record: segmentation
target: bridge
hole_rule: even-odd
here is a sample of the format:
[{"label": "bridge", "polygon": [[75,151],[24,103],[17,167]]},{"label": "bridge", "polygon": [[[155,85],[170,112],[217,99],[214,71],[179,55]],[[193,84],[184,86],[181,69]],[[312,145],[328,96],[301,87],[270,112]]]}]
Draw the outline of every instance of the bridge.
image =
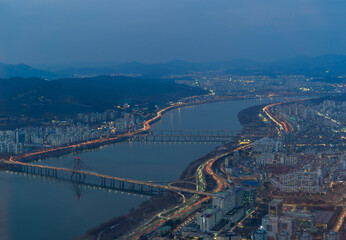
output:
[{"label": "bridge", "polygon": [[81,162],[79,157],[75,157],[75,164],[73,169],[59,167],[40,165],[9,160],[2,160],[0,164],[6,165],[10,171],[23,172],[27,173],[34,174],[56,178],[61,175],[65,174],[69,175],[71,180],[78,183],[85,183],[86,177],[90,178],[91,184],[95,184],[98,180],[98,186],[104,188],[108,188],[117,190],[122,191],[126,191],[136,193],[142,193],[152,195],[161,193],[165,191],[179,192],[202,195],[203,196],[210,196],[213,194],[206,192],[202,192],[191,189],[187,189],[175,186],[169,185],[167,186],[152,182],[124,178],[101,174],[95,172],[87,171],[81,169]]},{"label": "bridge", "polygon": [[[77,199],[80,199],[82,195],[82,192],[87,191],[104,191],[125,194],[129,194],[149,197],[158,195],[160,193],[154,189],[150,192],[149,189],[143,189],[143,191],[136,190],[131,190],[128,188],[121,189],[119,186],[103,186],[98,182],[93,183],[93,182],[85,180],[86,181],[76,181],[70,178],[70,176],[63,177],[62,175],[55,176],[43,174],[37,173],[39,172],[34,173],[21,171],[18,167],[17,169],[13,168],[5,170],[9,174],[14,174],[19,176],[32,178],[42,180],[40,181],[58,182],[62,183],[71,187],[72,186],[75,192]],[[0,170],[0,171],[4,171],[4,170]]]},{"label": "bridge", "polygon": [[197,142],[208,143],[225,143],[230,141],[238,132],[233,130],[151,130],[146,132],[146,134],[134,135],[129,138],[133,141],[146,142],[174,142],[193,143]]}]

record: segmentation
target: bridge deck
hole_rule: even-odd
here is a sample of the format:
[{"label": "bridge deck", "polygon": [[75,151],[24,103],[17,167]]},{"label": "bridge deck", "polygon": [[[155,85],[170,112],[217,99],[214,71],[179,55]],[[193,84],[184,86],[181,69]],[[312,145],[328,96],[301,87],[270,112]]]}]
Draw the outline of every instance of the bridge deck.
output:
[{"label": "bridge deck", "polygon": [[135,184],[148,186],[170,191],[184,192],[194,194],[202,195],[206,196],[210,196],[213,194],[206,192],[202,192],[190,189],[188,189],[172,186],[167,186],[150,182],[131,179],[116,177],[108,175],[90,172],[86,171],[69,169],[67,168],[56,167],[40,165],[33,164],[14,161],[9,161],[5,160],[1,162],[3,163],[11,165],[18,165],[34,167],[44,169],[49,169],[58,171],[74,173],[78,173],[102,178],[107,179],[120,181]]}]

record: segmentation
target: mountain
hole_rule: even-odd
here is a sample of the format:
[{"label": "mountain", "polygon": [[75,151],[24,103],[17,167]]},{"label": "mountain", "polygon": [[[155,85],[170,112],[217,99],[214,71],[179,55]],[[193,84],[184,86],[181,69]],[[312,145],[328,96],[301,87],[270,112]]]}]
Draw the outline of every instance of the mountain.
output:
[{"label": "mountain", "polygon": [[250,62],[245,64],[241,67],[231,68],[226,69],[224,72],[229,74],[252,75],[267,75],[271,76],[282,75],[303,75],[319,81],[322,81],[336,83],[346,82],[346,56],[340,55],[327,54],[315,57],[299,56],[283,60],[275,61],[264,63],[260,63]]},{"label": "mountain", "polygon": [[104,110],[126,102],[132,105],[137,104],[143,104],[151,106],[169,101],[173,101],[186,96],[205,94],[207,91],[178,84],[171,80],[149,79],[143,79],[128,77],[123,77],[100,76],[93,78],[76,78],[62,79],[49,81],[38,78],[22,78],[0,79],[0,116],[16,116],[21,115],[35,117],[43,116],[68,115],[83,112],[103,111]]},{"label": "mountain", "polygon": [[293,74],[300,75],[304,75],[308,77],[317,77],[329,80],[333,79],[337,81],[339,76],[346,75],[346,56],[340,55],[327,54],[315,57],[298,56],[296,57],[283,60],[268,62],[258,62],[246,59],[239,59],[228,61],[218,62],[206,64],[202,64],[176,60],[165,63],[157,64],[147,64],[135,62],[120,64],[104,68],[87,68],[67,69],[57,72],[62,76],[71,76],[72,74],[89,75],[93,75],[104,74],[108,75],[121,73],[124,74],[138,74],[149,77],[160,77],[171,74],[185,74],[195,72],[215,70],[222,70],[226,73],[244,75],[271,75],[275,76],[279,74],[284,74],[288,75]]},{"label": "mountain", "polygon": [[342,75],[346,74],[346,56],[341,55],[337,55],[327,54],[328,55],[323,55],[315,57],[298,56],[294,58],[278,61],[267,64],[264,68],[265,71],[274,71],[286,73],[297,74],[301,74],[310,76],[315,75],[326,75],[324,74],[339,76],[337,75]]},{"label": "mountain", "polygon": [[65,69],[55,72],[56,75],[60,77],[83,76],[109,75],[122,74],[137,74],[142,75],[148,77],[160,77],[164,75],[173,74],[183,74],[192,72],[208,70],[209,69],[207,66],[200,64],[187,62],[183,61],[176,60],[165,63],[155,64],[148,64],[137,62],[124,63],[106,67],[101,67],[93,68],[95,67],[85,68],[69,68]]},{"label": "mountain", "polygon": [[49,72],[38,69],[33,68],[33,67],[23,64],[9,64],[1,63],[0,61],[0,78],[20,77],[30,78],[31,77],[35,77],[48,78],[53,77],[54,74],[53,74]]},{"label": "mountain", "polygon": [[342,76],[346,76],[346,56],[340,55],[328,54],[314,57],[299,56],[283,60],[262,63],[246,59],[241,59],[205,64],[193,63],[184,61],[176,60],[164,63],[154,64],[148,64],[137,62],[124,63],[105,67],[99,67],[67,68],[56,71],[46,71],[33,68],[24,64],[12,65],[0,63],[0,78],[6,78],[19,76],[22,77],[38,77],[50,79],[88,77],[95,77],[101,75],[120,75],[127,74],[140,75],[144,78],[159,78],[166,75],[173,74],[186,74],[196,72],[215,70],[221,70],[225,73],[240,75],[270,75],[275,76],[281,74],[287,74],[304,75],[308,77],[315,78],[323,81],[336,82],[341,82],[345,80]]}]

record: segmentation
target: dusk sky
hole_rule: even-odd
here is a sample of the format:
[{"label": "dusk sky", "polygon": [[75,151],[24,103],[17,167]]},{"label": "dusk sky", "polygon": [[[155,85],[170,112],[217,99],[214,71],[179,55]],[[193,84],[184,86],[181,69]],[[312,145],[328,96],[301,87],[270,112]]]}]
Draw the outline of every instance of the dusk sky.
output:
[{"label": "dusk sky", "polygon": [[286,1],[270,0],[76,0],[0,0],[0,62],[11,63],[42,64],[71,64],[80,62],[92,64],[102,62],[117,63],[135,61],[150,63],[170,61],[176,59],[198,62],[209,62],[243,58],[258,60],[271,60],[303,55],[314,56],[329,53],[346,54],[346,0],[290,0]]}]

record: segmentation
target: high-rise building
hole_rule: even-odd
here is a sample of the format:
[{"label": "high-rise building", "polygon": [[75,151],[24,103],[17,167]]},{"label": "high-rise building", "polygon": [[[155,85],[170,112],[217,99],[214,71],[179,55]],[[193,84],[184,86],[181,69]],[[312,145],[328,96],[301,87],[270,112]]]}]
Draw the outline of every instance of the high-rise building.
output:
[{"label": "high-rise building", "polygon": [[267,236],[270,238],[275,239],[279,230],[279,217],[275,216],[266,215],[266,216],[262,218],[262,225],[264,229],[267,233]]},{"label": "high-rise building", "polygon": [[288,212],[284,214],[284,216],[289,218],[294,219],[294,223],[295,231],[310,231],[314,229],[315,225],[315,216],[314,214],[295,212]]},{"label": "high-rise building", "polygon": [[239,207],[243,205],[244,200],[244,196],[245,190],[241,187],[236,187],[232,189],[233,190],[223,192],[215,193],[213,194],[212,203],[212,208],[221,210],[223,214],[225,214],[230,211],[237,207]]},{"label": "high-rise building", "polygon": [[278,187],[281,191],[286,192],[299,192],[316,193],[320,191],[320,186],[322,181],[322,177],[320,173],[317,171],[311,172],[299,171],[301,172],[296,172],[287,174],[279,175],[277,181],[276,187]]},{"label": "high-rise building", "polygon": [[222,219],[222,213],[220,210],[216,209],[207,209],[200,213],[198,214],[196,218],[197,219],[197,223],[199,226],[201,231],[204,232],[209,231],[217,225]]},{"label": "high-rise building", "polygon": [[243,202],[243,206],[251,206],[255,205],[256,201],[256,189],[251,187],[248,187],[244,188],[244,195]]},{"label": "high-rise building", "polygon": [[277,239],[278,240],[290,240],[290,234],[289,233],[285,231],[282,231],[278,234]]},{"label": "high-rise building", "polygon": [[244,198],[244,194],[245,192],[243,188],[238,186],[238,187],[233,188],[232,191],[232,196],[234,197],[235,207],[239,207],[242,206]]},{"label": "high-rise building", "polygon": [[235,207],[235,200],[233,195],[231,191],[227,191],[225,192],[221,192],[213,194],[212,203],[212,208],[221,210],[223,214],[225,214],[230,211]]},{"label": "high-rise building", "polygon": [[281,216],[282,214],[283,209],[283,205],[282,200],[278,199],[275,199],[271,201],[268,205],[268,212],[270,216]]},{"label": "high-rise building", "polygon": [[252,235],[251,239],[254,240],[267,240],[268,238],[267,233],[264,229],[260,229],[258,230],[252,234]]},{"label": "high-rise building", "polygon": [[294,218],[287,216],[283,213],[283,205],[282,200],[277,199],[273,199],[268,205],[268,214],[264,217],[262,219],[262,225],[264,229],[267,233],[269,239],[274,239],[276,240],[281,239],[283,240],[290,239],[292,235],[293,235],[295,231],[294,226]]},{"label": "high-rise building", "polygon": [[26,135],[25,132],[21,131],[16,131],[16,143],[24,143],[26,139]]},{"label": "high-rise building", "polygon": [[323,238],[323,240],[340,240],[339,233],[334,231],[329,231],[331,232],[326,233],[328,232],[324,233]]},{"label": "high-rise building", "polygon": [[280,231],[284,231],[290,234],[291,236],[294,232],[294,219],[290,217],[285,216],[281,216],[279,222],[279,229]]}]

